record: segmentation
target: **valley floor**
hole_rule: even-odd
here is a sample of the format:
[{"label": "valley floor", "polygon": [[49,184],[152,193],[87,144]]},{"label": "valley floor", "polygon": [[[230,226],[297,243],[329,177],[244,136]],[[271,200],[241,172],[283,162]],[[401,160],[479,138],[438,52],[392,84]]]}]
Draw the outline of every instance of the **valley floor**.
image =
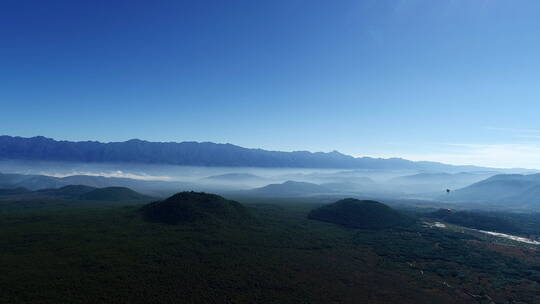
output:
[{"label": "valley floor", "polygon": [[378,231],[351,229],[306,219],[307,212],[318,206],[304,203],[246,204],[258,221],[244,225],[167,225],[144,222],[138,211],[140,205],[86,205],[75,207],[66,202],[61,205],[28,205],[24,208],[0,206],[0,270],[0,303],[493,303],[540,303],[540,254],[538,250],[497,245],[467,234],[418,225],[409,228]]}]

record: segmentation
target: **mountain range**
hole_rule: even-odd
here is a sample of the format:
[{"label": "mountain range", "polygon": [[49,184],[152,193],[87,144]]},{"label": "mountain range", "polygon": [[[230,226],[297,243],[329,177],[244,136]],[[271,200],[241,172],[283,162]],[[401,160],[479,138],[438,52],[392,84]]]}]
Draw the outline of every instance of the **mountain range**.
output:
[{"label": "mountain range", "polygon": [[93,163],[122,162],[133,163],[164,164],[198,166],[254,167],[317,168],[383,169],[402,170],[417,170],[457,172],[462,171],[480,170],[485,168],[470,166],[456,166],[433,162],[416,162],[398,158],[388,158],[354,157],[334,151],[329,153],[321,152],[296,151],[292,152],[270,151],[259,149],[251,149],[229,144],[220,144],[209,142],[151,142],[135,139],[123,142],[115,142],[103,143],[95,141],[59,141],[41,136],[28,138],[7,136],[0,136],[0,159],[36,160],[43,161],[71,161]]}]

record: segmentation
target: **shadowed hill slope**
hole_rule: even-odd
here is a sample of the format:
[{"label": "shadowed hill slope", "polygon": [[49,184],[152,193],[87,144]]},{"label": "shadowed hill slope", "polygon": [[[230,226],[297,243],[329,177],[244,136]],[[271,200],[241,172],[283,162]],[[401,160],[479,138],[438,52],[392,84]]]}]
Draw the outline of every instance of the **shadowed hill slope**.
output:
[{"label": "shadowed hill slope", "polygon": [[180,192],[164,200],[151,203],[145,206],[141,209],[145,218],[150,221],[171,224],[200,221],[214,221],[239,223],[251,218],[246,208],[236,201],[228,200],[220,196],[213,194],[198,192]]},{"label": "shadowed hill slope", "polygon": [[381,229],[399,226],[406,226],[411,225],[414,221],[413,219],[400,213],[384,204],[375,201],[347,198],[311,211],[308,216],[310,219],[328,222],[342,225],[347,227],[369,229]]}]

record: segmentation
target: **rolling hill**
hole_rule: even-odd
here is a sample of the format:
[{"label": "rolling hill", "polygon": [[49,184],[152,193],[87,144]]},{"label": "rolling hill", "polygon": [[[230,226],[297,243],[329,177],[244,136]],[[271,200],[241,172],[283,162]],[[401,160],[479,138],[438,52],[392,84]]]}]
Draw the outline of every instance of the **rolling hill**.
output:
[{"label": "rolling hill", "polygon": [[200,192],[181,192],[161,201],[154,202],[144,206],[141,210],[145,218],[150,221],[171,224],[187,223],[201,221],[208,221],[224,223],[237,223],[251,219],[248,211],[238,202],[226,199],[218,195]]},{"label": "rolling hill", "polygon": [[399,226],[406,226],[412,224],[412,219],[379,202],[368,200],[360,200],[351,198],[347,198],[311,211],[307,217],[310,219],[333,223],[353,228],[372,229],[381,229]]}]

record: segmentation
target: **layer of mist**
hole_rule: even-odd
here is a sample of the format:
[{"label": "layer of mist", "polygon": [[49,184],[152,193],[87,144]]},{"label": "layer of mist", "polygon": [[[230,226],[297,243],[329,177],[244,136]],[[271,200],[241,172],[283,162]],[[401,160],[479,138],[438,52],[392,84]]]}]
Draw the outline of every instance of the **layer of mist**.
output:
[{"label": "layer of mist", "polygon": [[129,187],[147,194],[162,196],[179,191],[193,190],[198,191],[210,191],[220,193],[233,193],[237,195],[278,197],[326,195],[337,196],[404,198],[432,199],[439,197],[448,189],[463,188],[500,173],[493,171],[451,173],[443,172],[426,172],[414,170],[362,170],[287,168],[219,167],[203,167],[150,164],[118,163],[98,163],[4,160],[0,160],[0,173],[45,176],[57,179],[32,178],[32,183],[26,182],[14,183],[22,179],[13,179],[0,185],[4,188],[15,187],[29,188],[33,190],[58,187],[70,184],[81,184],[95,187],[118,186]]}]

